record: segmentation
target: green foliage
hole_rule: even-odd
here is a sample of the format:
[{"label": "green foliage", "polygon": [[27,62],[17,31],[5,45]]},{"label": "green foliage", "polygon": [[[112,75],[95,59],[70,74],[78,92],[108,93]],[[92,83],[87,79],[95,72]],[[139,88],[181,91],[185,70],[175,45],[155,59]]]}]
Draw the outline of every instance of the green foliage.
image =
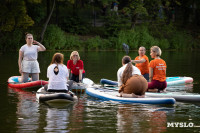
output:
[{"label": "green foliage", "polygon": [[174,49],[191,49],[194,44],[193,40],[194,38],[189,34],[184,31],[176,31],[173,35],[169,40],[171,44],[171,48]]},{"label": "green foliage", "polygon": [[68,32],[71,33],[82,34],[80,35],[84,34],[89,33],[90,26],[89,25],[87,21],[83,21],[85,20],[77,16],[72,16],[74,17],[70,16],[66,16],[63,20],[63,22],[61,26],[62,28],[63,29]]},{"label": "green foliage", "polygon": [[189,34],[185,31],[181,29],[177,29],[173,24],[165,25],[161,25],[155,24],[157,25],[150,25],[149,28],[150,30],[152,35],[159,40],[159,46],[164,49],[187,49],[187,48],[191,49],[195,43],[193,40],[194,38]]},{"label": "green foliage", "polygon": [[22,31],[19,29],[17,29],[12,32],[6,32],[5,31],[4,36],[3,35],[0,39],[1,44],[0,42],[0,50],[4,51],[9,50],[19,50],[19,48],[23,45],[25,41],[24,42],[24,37]]},{"label": "green foliage", "polygon": [[0,29],[2,31],[12,31],[16,29],[14,28],[19,28],[26,29],[34,24],[34,22],[27,14],[26,6],[24,1],[14,0],[12,1],[4,1],[4,4],[0,4],[0,24],[1,22]]},{"label": "green foliage", "polygon": [[107,37],[113,36],[116,37],[119,31],[124,28],[128,26],[126,25],[130,23],[128,22],[127,18],[124,18],[120,16],[113,15],[111,16],[106,16],[104,20],[105,21],[104,28],[105,29],[104,36]]},{"label": "green foliage", "polygon": [[139,41],[138,43],[138,39],[136,39],[137,37],[137,32],[136,34],[135,30],[127,30],[123,31],[123,30],[119,32],[117,41],[116,48],[118,49],[122,48],[122,44],[125,43],[129,45],[131,49],[136,48],[137,48]]},{"label": "green foliage", "polygon": [[[177,21],[183,19],[189,23],[189,17],[193,16],[192,19],[195,19],[196,24],[199,24],[198,13],[200,2],[196,0],[194,1],[178,1],[164,0],[160,1],[156,0],[129,0],[125,1],[121,0],[117,1],[119,5],[118,15],[114,12],[110,12],[112,0],[93,1],[57,0],[55,10],[50,21],[52,25],[48,25],[45,33],[44,44],[48,49],[56,50],[67,49],[65,50],[77,49],[100,50],[117,50],[122,49],[122,43],[127,43],[130,47],[130,49],[138,49],[139,46],[145,46],[147,49],[154,45],[158,45],[163,49],[188,49],[199,48],[199,40],[198,36],[199,30],[194,26],[188,30],[181,26]],[[46,11],[52,4],[51,0],[48,6],[49,1],[35,0],[0,0],[0,50],[18,50],[24,43],[24,31],[27,31],[33,34],[35,39],[38,40],[41,30],[41,28],[44,23],[47,16]],[[170,22],[171,9],[174,7],[177,9],[175,22],[171,23]],[[94,16],[93,12],[96,12],[96,23],[101,22],[102,26],[92,27],[91,22]],[[167,16],[163,16],[163,19],[158,18],[159,9],[162,5],[163,9],[163,13]],[[101,16],[103,4],[107,6],[106,16]],[[196,8],[192,7],[190,10],[188,6],[196,4]],[[193,12],[189,12],[189,10],[195,11],[196,17]],[[95,37],[87,39],[90,35]],[[177,4],[181,8],[176,8]],[[130,30],[130,26],[135,29]],[[147,21],[149,25],[145,24]],[[195,30],[191,29],[195,27]],[[166,19],[168,23],[166,24]]]},{"label": "green foliage", "polygon": [[99,36],[96,36],[96,37],[88,39],[86,42],[86,43],[88,50],[99,50],[99,46],[101,42],[101,40]]},{"label": "green foliage", "polygon": [[158,42],[150,33],[147,26],[138,26],[140,27],[136,27],[136,31],[138,35],[137,37],[139,44],[138,42],[138,47],[141,46],[147,47],[145,48],[148,49],[153,45],[158,45]]},{"label": "green foliage", "polygon": [[159,39],[159,43],[158,46],[162,49],[169,49],[170,45],[169,41],[166,39],[161,39],[160,41]]},{"label": "green foliage", "polygon": [[[44,7],[39,3],[34,3],[30,2],[32,3],[27,3],[27,11],[30,17],[33,19],[34,23],[38,25],[38,24],[42,24],[40,22],[46,17],[45,14],[46,16],[46,11]],[[39,2],[41,0],[37,1]]]},{"label": "green foliage", "polygon": [[122,43],[125,43],[129,45],[130,47],[130,49],[138,49],[138,47],[143,46],[147,48],[148,49],[153,45],[158,45],[158,40],[153,37],[149,32],[147,27],[145,26],[139,26],[134,29],[122,31],[119,32],[117,41],[116,48],[118,49],[122,48]]},{"label": "green foliage", "polygon": [[139,16],[148,16],[148,14],[147,10],[144,5],[144,2],[141,0],[133,0],[135,1],[131,0],[128,0],[128,4],[124,7],[123,6],[123,10],[125,14],[130,16],[132,24],[132,28]]},{"label": "green foliage", "polygon": [[81,41],[78,36],[72,35],[66,35],[66,41],[64,49],[69,49],[67,50],[74,49],[80,49],[81,47]]},{"label": "green foliage", "polygon": [[111,44],[108,40],[103,39],[98,36],[94,36],[96,37],[90,38],[85,42],[84,42],[87,47],[88,50],[103,50],[108,49]]},{"label": "green foliage", "polygon": [[44,36],[44,44],[47,49],[56,50],[56,49],[60,49],[64,47],[66,43],[66,39],[65,32],[61,30],[62,29],[55,25],[49,25],[47,28],[46,32]]}]

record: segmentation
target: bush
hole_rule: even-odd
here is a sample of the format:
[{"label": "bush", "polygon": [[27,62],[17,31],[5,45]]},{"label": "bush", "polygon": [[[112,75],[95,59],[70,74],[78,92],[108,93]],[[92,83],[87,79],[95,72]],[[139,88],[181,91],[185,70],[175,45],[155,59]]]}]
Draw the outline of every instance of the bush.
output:
[{"label": "bush", "polygon": [[100,37],[98,36],[97,36],[93,38],[89,38],[85,43],[87,47],[88,50],[99,50],[100,43],[102,42]]},{"label": "bush", "polygon": [[190,49],[197,44],[194,43],[196,42],[192,40],[195,39],[183,29],[179,29],[172,24],[167,25],[163,25],[159,24],[157,25],[151,25],[149,26],[151,33],[155,38],[159,40],[159,46],[163,49],[188,49],[188,48]]},{"label": "bush", "polygon": [[147,26],[140,26],[142,27],[137,27],[137,30],[136,30],[138,33],[138,38],[137,36],[138,42],[139,42],[138,47],[140,46],[144,46],[147,50],[148,49],[152,46],[154,45],[158,45],[158,42],[150,33]]},{"label": "bush", "polygon": [[64,48],[66,43],[66,39],[65,32],[60,29],[62,28],[60,28],[56,25],[49,25],[47,28],[47,29],[44,36],[44,43],[46,48],[49,49],[53,50],[60,49]]},{"label": "bush", "polygon": [[87,49],[90,50],[103,50],[110,49],[112,46],[110,41],[106,39],[103,39],[98,36],[95,37],[91,38],[90,38],[86,41],[84,42]]},{"label": "bush", "polygon": [[117,49],[121,49],[122,48],[122,44],[125,43],[129,45],[130,49],[132,49],[137,48],[138,44],[139,43],[137,37],[138,35],[139,34],[134,31],[136,30],[125,30],[127,31],[123,30],[125,31],[120,31],[118,35],[118,38],[116,46]]},{"label": "bush", "polygon": [[74,49],[75,48],[76,49],[81,48],[81,42],[78,36],[72,35],[66,35],[66,40],[65,47],[63,48],[68,49]]},{"label": "bush", "polygon": [[90,24],[89,26],[88,21],[86,21],[82,18],[81,18],[78,16],[72,16],[74,17],[70,16],[66,16],[64,19],[64,21],[61,25],[62,29],[63,29],[67,32],[76,34],[80,34],[81,35],[89,33],[90,29]]},{"label": "bush", "polygon": [[169,49],[170,45],[168,40],[166,39],[160,39],[159,41],[159,45],[158,46],[162,49]]},{"label": "bush", "polygon": [[138,47],[143,46],[147,48],[145,49],[149,49],[152,45],[158,45],[158,40],[156,39],[151,35],[150,34],[147,27],[145,26],[139,26],[134,29],[128,30],[126,30],[120,31],[118,35],[118,38],[116,46],[117,49],[121,49],[122,48],[122,44],[125,43],[129,45],[130,49],[138,49]]},{"label": "bush", "polygon": [[104,36],[107,37],[111,37],[109,36],[116,37],[117,37],[119,31],[120,33],[120,30],[125,29],[126,29],[127,25],[128,24],[130,23],[127,18],[122,18],[124,17],[113,15],[115,16],[106,16],[104,19],[105,22],[104,27],[105,31],[104,32]]},{"label": "bush", "polygon": [[184,31],[176,31],[173,35],[170,40],[171,46],[171,48],[176,49],[191,49],[194,45],[193,40],[194,38],[189,34],[188,34]]},{"label": "bush", "polygon": [[15,50],[19,50],[19,49],[25,42],[22,30],[18,29],[17,29],[12,32],[5,32],[3,36],[0,39],[0,50],[4,51]]}]

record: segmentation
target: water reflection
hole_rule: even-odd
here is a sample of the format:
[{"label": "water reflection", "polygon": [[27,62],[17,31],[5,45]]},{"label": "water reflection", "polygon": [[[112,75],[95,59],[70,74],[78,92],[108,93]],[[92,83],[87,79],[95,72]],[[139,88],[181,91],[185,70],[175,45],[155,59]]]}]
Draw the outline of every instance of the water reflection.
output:
[{"label": "water reflection", "polygon": [[166,125],[167,121],[167,117],[166,113],[169,111],[173,111],[174,110],[173,108],[167,109],[163,108],[159,109],[157,109],[153,106],[145,105],[134,105],[127,104],[123,105],[119,105],[118,107],[117,116],[117,131],[121,133],[122,132],[139,132],[156,133],[165,132],[167,128]]},{"label": "water reflection", "polygon": [[17,109],[16,114],[17,118],[16,122],[17,130],[16,132],[37,132],[35,131],[44,132],[65,132],[81,130],[84,126],[83,114],[84,108],[83,104],[85,100],[84,98],[79,98],[78,102],[73,103],[55,104],[37,103],[35,94],[29,91],[26,91],[22,89],[8,88],[8,91],[9,95],[13,95],[17,97],[18,100],[15,101],[17,105]]},{"label": "water reflection", "polygon": [[52,108],[48,108],[47,111],[46,115],[46,119],[45,120],[47,125],[44,127],[44,131],[47,132],[63,132],[68,126],[69,120],[70,110],[62,109]]},{"label": "water reflection", "polygon": [[83,105],[84,99],[80,99],[80,97],[77,102],[73,103],[57,104],[40,104],[40,113],[44,112],[40,119],[40,122],[41,122],[42,118],[44,122],[39,124],[44,125],[44,127],[40,127],[40,130],[44,130],[44,132],[64,132],[77,131],[83,128],[84,126],[83,121],[83,112],[84,108]]},{"label": "water reflection", "polygon": [[[199,125],[200,115],[200,107],[199,103],[191,103],[177,102],[173,107],[169,107],[154,105],[143,105],[121,104],[109,101],[92,100],[83,94],[79,95],[79,100],[77,104],[65,105],[50,105],[38,103],[35,99],[35,94],[29,91],[25,91],[20,89],[7,89],[7,85],[6,82],[9,77],[13,75],[19,75],[17,61],[18,53],[12,52],[0,55],[0,61],[5,63],[0,68],[7,71],[0,71],[1,76],[0,78],[1,88],[0,99],[1,109],[0,118],[1,116],[0,124],[1,122],[0,131],[3,132],[18,132],[22,133],[33,132],[79,132],[83,133],[94,132],[106,132],[104,133],[112,132],[158,132],[160,131],[174,133],[183,131],[184,132],[198,132],[200,129],[188,128],[166,128],[166,122],[192,122],[196,125]],[[199,62],[200,52],[171,52],[165,51],[162,56],[166,61],[168,65],[167,76],[184,76],[193,77],[194,81],[194,84],[172,87],[170,91],[177,91],[197,93],[200,94],[200,75],[199,77],[200,69],[196,66],[200,66]],[[84,65],[86,72],[86,76],[91,79],[97,84],[101,78],[105,78],[113,80],[116,80],[116,73],[121,64],[121,59],[125,52],[80,52],[81,57],[84,61]],[[50,60],[54,52],[46,52],[39,54],[39,62],[42,63],[41,70],[40,79],[47,80],[46,75],[47,68],[50,62]],[[71,52],[63,52],[65,55],[65,64]],[[133,57],[137,56],[137,52],[131,51],[129,56]]]},{"label": "water reflection", "polygon": [[13,94],[11,93],[15,93],[16,94],[18,99],[17,106],[16,116],[17,118],[16,122],[17,128],[17,132],[20,132],[36,130],[38,127],[38,110],[37,106],[38,106],[37,102],[35,100],[35,94],[34,94],[31,92],[25,91],[21,89],[12,88],[8,88],[8,93]]},{"label": "water reflection", "polygon": [[85,109],[84,106],[85,98],[83,97],[84,98],[79,98],[77,103],[74,104],[73,109],[69,118],[70,123],[69,124],[68,130],[73,131],[71,132],[75,131],[78,131],[83,129],[84,127],[84,114],[83,114]]},{"label": "water reflection", "polygon": [[193,83],[189,83],[191,84],[176,85],[167,87],[167,91],[174,92],[179,91],[177,92],[181,92],[184,91],[189,93],[193,92]]}]

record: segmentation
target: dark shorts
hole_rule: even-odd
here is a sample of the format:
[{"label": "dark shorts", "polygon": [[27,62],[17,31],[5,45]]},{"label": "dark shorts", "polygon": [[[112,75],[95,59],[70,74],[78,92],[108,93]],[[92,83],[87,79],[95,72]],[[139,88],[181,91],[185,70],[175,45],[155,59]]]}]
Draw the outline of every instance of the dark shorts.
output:
[{"label": "dark shorts", "polygon": [[149,80],[149,73],[147,73],[142,76],[145,78],[148,82]]},{"label": "dark shorts", "polygon": [[161,82],[157,80],[153,80],[150,82],[148,82],[148,89],[155,89],[155,88],[160,90],[164,90],[167,86],[167,82],[166,81],[162,82]]},{"label": "dark shorts", "polygon": [[[74,82],[79,82],[79,75],[75,75],[73,73],[70,79],[71,80],[76,81]],[[85,76],[85,73],[82,73],[82,80]]]}]

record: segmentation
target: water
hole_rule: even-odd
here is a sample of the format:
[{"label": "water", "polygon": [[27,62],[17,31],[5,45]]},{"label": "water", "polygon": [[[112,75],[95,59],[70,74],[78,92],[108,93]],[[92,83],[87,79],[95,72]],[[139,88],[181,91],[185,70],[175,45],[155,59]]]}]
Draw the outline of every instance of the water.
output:
[{"label": "water", "polygon": [[[174,105],[156,105],[134,104],[123,104],[116,102],[104,101],[89,97],[85,94],[78,94],[79,99],[77,103],[73,104],[58,104],[50,105],[36,102],[35,92],[37,89],[24,90],[8,88],[7,84],[7,80],[10,76],[19,75],[17,62],[18,58],[18,52],[8,52],[10,53],[0,54],[0,61],[1,62],[0,69],[0,84],[1,88],[0,99],[0,132],[4,133],[11,132],[23,133],[44,132],[48,133],[53,132],[61,132],[59,133],[74,132],[89,133],[100,132],[111,133],[116,132],[120,133],[143,132],[154,132],[152,133],[167,132],[173,133],[180,132],[200,132],[200,127],[189,127],[191,123],[196,126],[200,126],[200,108],[199,103],[190,103],[178,102]],[[170,88],[171,91],[180,91],[190,93],[200,93],[199,87],[200,75],[199,77],[200,71],[199,67],[200,65],[200,52],[172,52],[164,51],[162,57],[167,62],[167,76],[189,76],[194,78],[194,83],[189,85],[175,86]],[[121,59],[125,52],[80,52],[81,58],[84,62],[84,66],[86,71],[86,76],[98,84],[101,78],[105,78],[113,80],[116,80],[116,73],[121,64]],[[47,80],[46,75],[46,70],[51,61],[54,52],[44,52],[39,54],[39,61],[41,70],[40,79]],[[170,124],[174,122],[181,123],[188,127],[167,127],[167,124]],[[71,52],[62,52],[65,56],[65,65],[69,57]],[[137,57],[137,52],[131,51],[129,55],[132,57]],[[147,55],[151,60],[148,50]]]}]

